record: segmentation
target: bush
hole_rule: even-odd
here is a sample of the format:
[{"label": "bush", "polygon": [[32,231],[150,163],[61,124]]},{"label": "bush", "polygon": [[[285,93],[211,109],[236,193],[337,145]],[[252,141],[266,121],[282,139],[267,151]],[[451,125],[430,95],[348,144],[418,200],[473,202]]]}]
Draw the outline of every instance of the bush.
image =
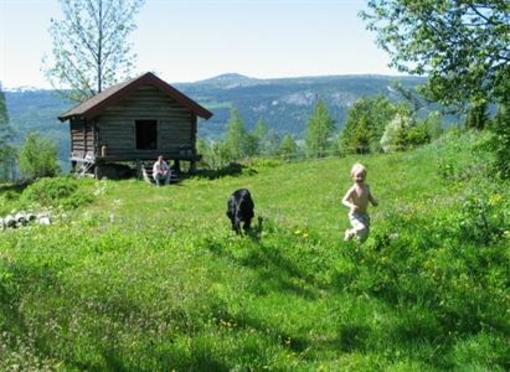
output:
[{"label": "bush", "polygon": [[290,161],[294,155],[296,155],[297,150],[297,146],[294,140],[290,134],[286,134],[288,135],[285,135],[280,145],[279,152],[279,154],[283,160],[288,161]]},{"label": "bush", "polygon": [[406,148],[412,147],[411,148],[419,146],[425,144],[429,143],[431,138],[429,134],[425,125],[416,125],[418,126],[411,127],[405,134],[404,140]]},{"label": "bush", "polygon": [[433,111],[428,114],[426,119],[424,120],[423,125],[425,126],[430,139],[434,140],[440,137],[444,133],[443,126],[443,122],[441,113],[437,111]]},{"label": "bush", "polygon": [[505,216],[502,210],[498,208],[503,201],[503,197],[495,191],[490,197],[476,194],[468,197],[464,200],[461,206],[460,212],[456,214],[452,214],[452,219],[459,228],[459,232],[465,240],[475,244],[484,245],[499,241],[503,236],[506,225]]},{"label": "bush", "polygon": [[386,126],[383,135],[380,140],[380,145],[385,153],[405,150],[405,134],[407,130],[411,125],[411,119],[408,115],[401,113],[397,113],[394,117]]},{"label": "bush", "polygon": [[256,169],[272,168],[280,166],[283,164],[283,160],[276,158],[251,158],[246,164],[250,167]]},{"label": "bush", "polygon": [[79,184],[76,179],[69,177],[64,177],[62,178],[42,178],[30,186],[23,192],[22,196],[25,201],[29,203],[37,203],[43,206],[61,206],[65,208],[75,208],[90,203],[94,197],[79,188]]},{"label": "bush", "polygon": [[496,117],[492,125],[491,130],[493,133],[493,137],[490,142],[490,146],[495,156],[494,168],[498,175],[503,179],[510,179],[510,104],[502,105],[499,109]]},{"label": "bush", "polygon": [[404,151],[430,142],[431,137],[426,123],[416,124],[413,119],[406,113],[402,112],[395,115],[392,121],[389,122],[380,141],[380,144],[384,152]]},{"label": "bush", "polygon": [[53,177],[59,172],[59,168],[57,158],[57,147],[53,142],[35,133],[30,133],[27,137],[25,142],[21,150],[19,160],[19,165],[22,172],[27,178],[49,177]]},{"label": "bush", "polygon": [[400,108],[392,103],[385,96],[379,95],[370,97],[363,97],[355,102],[348,113],[344,129],[341,133],[339,140],[339,146],[343,154],[354,153],[380,152],[381,149],[379,141],[384,132],[387,125],[392,119]]}]

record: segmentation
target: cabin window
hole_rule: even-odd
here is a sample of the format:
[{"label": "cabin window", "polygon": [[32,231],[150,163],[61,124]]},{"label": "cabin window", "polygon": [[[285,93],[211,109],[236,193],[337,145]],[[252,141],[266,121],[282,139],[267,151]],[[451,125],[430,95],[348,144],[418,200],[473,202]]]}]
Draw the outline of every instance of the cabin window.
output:
[{"label": "cabin window", "polygon": [[157,120],[135,120],[136,134],[136,150],[153,150],[157,149]]}]

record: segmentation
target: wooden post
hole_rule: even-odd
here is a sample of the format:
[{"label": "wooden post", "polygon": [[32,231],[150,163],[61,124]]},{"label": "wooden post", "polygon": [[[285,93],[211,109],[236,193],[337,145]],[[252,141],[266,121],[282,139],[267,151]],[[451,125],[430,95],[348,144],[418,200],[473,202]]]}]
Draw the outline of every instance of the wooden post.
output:
[{"label": "wooden post", "polygon": [[98,180],[102,179],[103,175],[102,170],[102,166],[98,163],[97,162],[94,166],[94,177]]},{"label": "wooden post", "polygon": [[137,159],[136,162],[136,175],[138,179],[141,179],[143,175],[142,172],[142,163],[140,159]]},{"label": "wooden post", "polygon": [[86,118],[85,118],[83,122],[83,142],[84,150],[83,148],[84,154],[83,156],[86,157],[87,155],[88,146],[87,145],[87,128],[88,122]]},{"label": "wooden post", "polygon": [[191,174],[195,173],[196,169],[197,147],[196,149],[197,129],[197,116],[193,114],[192,119],[191,137],[192,149],[192,161],[191,159],[190,164],[189,173]]},{"label": "wooden post", "polygon": [[180,164],[180,160],[179,159],[175,159],[177,160],[174,160],[174,167],[176,174],[180,174],[181,172]]},{"label": "wooden post", "polygon": [[196,160],[194,159],[190,161],[190,167],[189,172],[190,174],[194,174],[196,172],[197,164]]}]

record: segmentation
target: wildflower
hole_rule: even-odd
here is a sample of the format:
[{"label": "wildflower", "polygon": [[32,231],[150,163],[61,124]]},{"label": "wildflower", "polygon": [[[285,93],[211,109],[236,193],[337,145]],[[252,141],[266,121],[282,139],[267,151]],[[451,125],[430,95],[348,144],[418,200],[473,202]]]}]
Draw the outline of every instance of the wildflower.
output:
[{"label": "wildflower", "polygon": [[500,204],[503,200],[503,196],[500,194],[494,194],[489,197],[489,201],[488,202],[490,206],[495,206]]}]

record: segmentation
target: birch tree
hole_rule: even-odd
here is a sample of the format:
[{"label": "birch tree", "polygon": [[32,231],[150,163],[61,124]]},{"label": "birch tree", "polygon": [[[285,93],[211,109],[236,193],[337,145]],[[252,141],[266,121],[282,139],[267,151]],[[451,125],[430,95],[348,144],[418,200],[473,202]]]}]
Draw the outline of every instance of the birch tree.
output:
[{"label": "birch tree", "polygon": [[16,156],[16,151],[11,142],[15,133],[9,123],[9,119],[5,95],[0,84],[0,180],[8,180],[12,179],[14,175]]},{"label": "birch tree", "polygon": [[51,85],[73,101],[81,102],[102,91],[107,87],[127,78],[134,68],[136,57],[132,50],[132,45],[128,39],[129,34],[137,28],[134,19],[144,3],[144,0],[60,0],[63,15],[63,19],[52,19],[49,30],[53,43],[51,57],[46,56],[43,60],[43,70]]}]

